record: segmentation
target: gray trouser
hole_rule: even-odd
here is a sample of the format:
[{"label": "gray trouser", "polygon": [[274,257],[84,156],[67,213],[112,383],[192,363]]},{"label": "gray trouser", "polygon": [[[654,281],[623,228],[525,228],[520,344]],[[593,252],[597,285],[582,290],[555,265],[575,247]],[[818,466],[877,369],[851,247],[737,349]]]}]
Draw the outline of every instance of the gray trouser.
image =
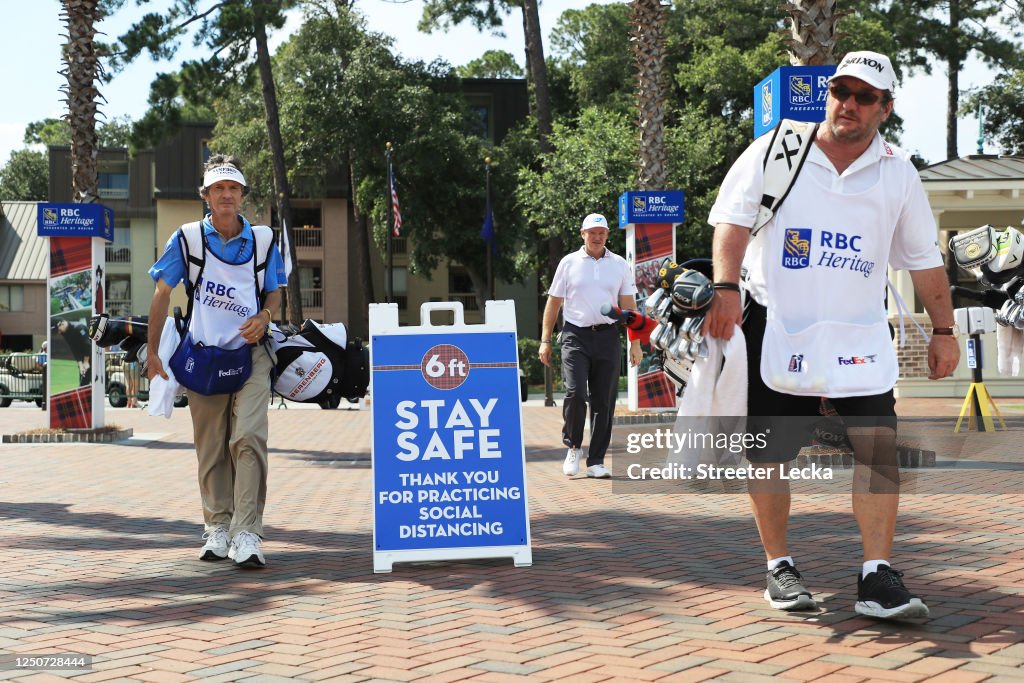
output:
[{"label": "gray trouser", "polygon": [[620,363],[621,342],[615,325],[600,326],[596,328],[580,327],[566,323],[561,334],[561,347],[562,369],[566,392],[563,407],[563,443],[569,447],[579,448],[582,444],[584,425],[589,404],[591,434],[586,465],[602,464],[610,441]]}]

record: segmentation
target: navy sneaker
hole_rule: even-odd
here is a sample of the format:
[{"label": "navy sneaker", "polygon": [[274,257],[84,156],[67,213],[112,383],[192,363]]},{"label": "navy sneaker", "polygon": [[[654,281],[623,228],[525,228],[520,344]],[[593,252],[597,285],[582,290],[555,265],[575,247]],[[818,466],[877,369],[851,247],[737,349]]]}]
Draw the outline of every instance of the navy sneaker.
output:
[{"label": "navy sneaker", "polygon": [[769,603],[772,608],[783,610],[797,610],[816,609],[817,607],[811,593],[801,582],[802,576],[795,568],[787,562],[782,562],[778,567],[767,573],[767,587],[764,593],[764,597]]},{"label": "navy sneaker", "polygon": [[902,580],[903,572],[898,571],[887,565],[881,565],[878,570],[865,577],[858,575],[858,599],[855,605],[855,611],[862,615],[885,619],[925,618],[929,616],[929,610],[922,600],[909,592]]}]

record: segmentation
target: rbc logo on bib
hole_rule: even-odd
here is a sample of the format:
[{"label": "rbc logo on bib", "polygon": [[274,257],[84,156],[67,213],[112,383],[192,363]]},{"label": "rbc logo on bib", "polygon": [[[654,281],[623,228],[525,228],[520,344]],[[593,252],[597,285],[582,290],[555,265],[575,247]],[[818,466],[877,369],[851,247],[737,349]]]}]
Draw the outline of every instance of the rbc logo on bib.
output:
[{"label": "rbc logo on bib", "polygon": [[811,229],[785,229],[785,241],[783,247],[782,264],[785,268],[794,269],[800,269],[809,267],[811,237],[812,233]]}]

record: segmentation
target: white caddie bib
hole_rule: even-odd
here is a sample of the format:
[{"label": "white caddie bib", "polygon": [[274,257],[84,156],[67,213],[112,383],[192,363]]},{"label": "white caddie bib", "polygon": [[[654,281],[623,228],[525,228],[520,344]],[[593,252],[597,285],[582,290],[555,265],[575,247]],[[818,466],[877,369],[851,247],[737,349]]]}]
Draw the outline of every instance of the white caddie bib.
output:
[{"label": "white caddie bib", "polygon": [[897,215],[888,215],[897,209],[888,207],[882,189],[892,165],[881,161],[878,184],[859,194],[842,194],[825,187],[810,176],[795,184],[773,223],[758,237],[768,239],[760,255],[768,293],[767,320],[761,359],[761,375],[767,386],[782,393],[834,398],[878,394],[893,388],[898,377],[898,366],[884,308],[886,273]]},{"label": "white caddie bib", "polygon": [[246,345],[239,328],[258,312],[259,302],[252,260],[257,252],[254,247],[251,259],[241,264],[233,265],[224,262],[208,249],[205,252],[205,262],[201,280],[195,288],[192,314],[189,329],[194,340],[209,346],[216,346],[226,349],[233,349]]}]

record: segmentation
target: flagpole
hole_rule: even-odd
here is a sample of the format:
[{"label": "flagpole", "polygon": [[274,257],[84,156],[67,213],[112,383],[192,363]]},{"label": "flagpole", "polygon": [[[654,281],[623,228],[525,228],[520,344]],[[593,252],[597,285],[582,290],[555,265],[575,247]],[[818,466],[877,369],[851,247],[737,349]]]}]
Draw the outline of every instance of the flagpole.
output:
[{"label": "flagpole", "polygon": [[393,169],[392,166],[392,143],[386,142],[386,170],[387,176],[386,180],[388,213],[386,245],[386,271],[385,302],[390,303],[393,299],[392,237],[394,220],[394,210],[392,198]]},{"label": "flagpole", "polygon": [[491,241],[485,243],[486,255],[486,280],[488,288],[488,297],[492,300],[496,298],[494,290],[494,280],[492,262],[492,257],[496,236],[493,219],[493,207],[491,203],[490,172],[491,157],[485,157],[484,161],[486,172],[486,204],[487,210],[491,212],[491,226],[492,236]]}]

